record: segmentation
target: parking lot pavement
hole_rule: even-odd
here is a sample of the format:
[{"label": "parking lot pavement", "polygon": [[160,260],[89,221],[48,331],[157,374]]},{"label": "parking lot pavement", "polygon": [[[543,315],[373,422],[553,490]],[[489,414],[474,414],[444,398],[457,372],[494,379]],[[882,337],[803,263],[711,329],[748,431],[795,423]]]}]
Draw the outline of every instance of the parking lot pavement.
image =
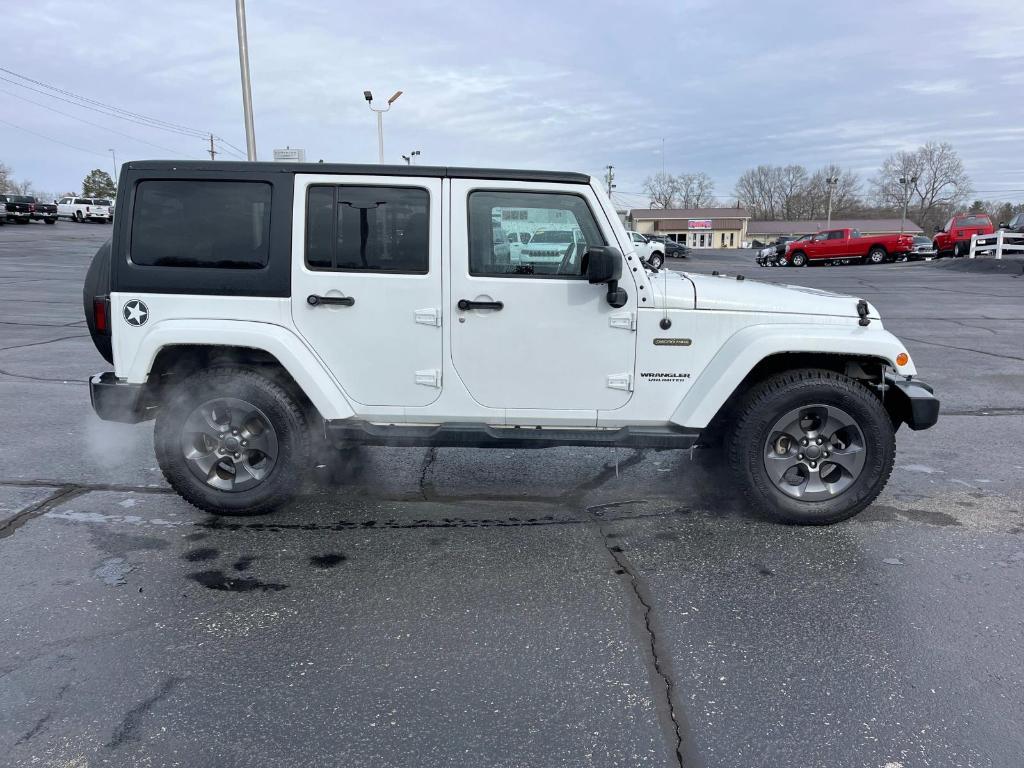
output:
[{"label": "parking lot pavement", "polygon": [[714,455],[563,448],[537,451],[361,449],[353,454],[345,483],[333,486],[318,470],[299,503],[270,517],[224,520],[198,513],[168,491],[152,455],[151,427],[102,424],[91,414],[85,378],[106,366],[92,348],[81,318],[81,281],[89,258],[110,227],[64,224],[0,228],[0,435],[0,567],[5,599],[0,621],[0,765],[545,766],[1018,766],[1024,750],[1024,490],[1021,436],[1024,432],[1024,278],[956,272],[935,264],[764,270],[744,252],[696,253],[684,266],[854,293],[874,302],[943,400],[943,417],[933,431],[899,434],[897,468],[880,501],[851,522],[804,530],[765,523],[746,512]]}]

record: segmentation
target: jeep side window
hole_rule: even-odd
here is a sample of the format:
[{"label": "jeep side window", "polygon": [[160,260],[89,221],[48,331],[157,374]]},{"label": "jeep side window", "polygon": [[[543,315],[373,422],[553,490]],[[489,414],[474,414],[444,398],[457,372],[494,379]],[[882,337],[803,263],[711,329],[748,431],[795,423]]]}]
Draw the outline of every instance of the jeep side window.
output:
[{"label": "jeep side window", "polygon": [[258,269],[266,266],[269,258],[269,238],[272,189],[270,183],[218,180],[146,180],[139,183],[136,189],[131,229],[130,259],[135,264],[145,266],[238,269]]},{"label": "jeep side window", "polygon": [[[582,258],[588,244],[602,245],[606,243],[584,198],[574,194],[530,192],[478,191],[468,195],[469,243],[469,273],[474,276],[543,277],[582,277]],[[531,234],[525,245],[515,253],[507,249],[498,249],[491,243],[490,222],[496,219],[502,221],[514,220],[521,229]]]},{"label": "jeep side window", "polygon": [[425,274],[429,271],[429,193],[420,188],[333,185],[313,185],[307,191],[306,264],[310,270],[355,271],[372,271]]}]

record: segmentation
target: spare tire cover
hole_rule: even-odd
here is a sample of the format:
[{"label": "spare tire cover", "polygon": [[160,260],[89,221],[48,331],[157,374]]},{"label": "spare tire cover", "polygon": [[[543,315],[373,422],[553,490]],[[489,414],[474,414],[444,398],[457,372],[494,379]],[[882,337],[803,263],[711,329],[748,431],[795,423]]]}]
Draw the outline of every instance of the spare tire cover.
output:
[{"label": "spare tire cover", "polygon": [[[93,302],[95,297],[109,295],[111,286],[110,270],[111,264],[111,241],[107,240],[97,251],[92,260],[84,281],[83,296],[84,314],[93,343],[100,354],[107,362],[113,363],[112,340],[110,333],[102,334],[96,330],[93,309]],[[112,318],[108,318],[108,324],[112,322]]]}]

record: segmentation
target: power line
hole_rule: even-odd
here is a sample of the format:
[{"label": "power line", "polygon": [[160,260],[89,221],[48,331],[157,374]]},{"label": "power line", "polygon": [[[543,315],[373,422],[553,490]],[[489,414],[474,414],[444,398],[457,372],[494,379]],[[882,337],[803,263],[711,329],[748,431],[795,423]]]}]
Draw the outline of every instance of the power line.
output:
[{"label": "power line", "polygon": [[[153,118],[76,94],[70,91],[56,87],[5,68],[0,67],[1,71],[18,78],[71,98],[78,102],[83,102],[79,106],[99,111],[104,110],[117,113],[125,119],[130,119],[135,122],[143,121],[151,126],[171,131],[196,135],[204,138],[208,132],[163,120],[158,118]],[[0,78],[19,86],[56,98],[60,97],[45,92],[5,78]],[[68,99],[61,98],[64,102]]]},{"label": "power line", "polygon": [[154,147],[171,153],[177,156],[182,156],[181,152],[131,135],[99,124],[88,121],[74,114],[68,113],[43,103],[19,95],[1,88],[0,93],[5,93],[13,97],[38,106],[56,113],[69,117],[82,124],[93,126],[130,139],[134,141]]},{"label": "power line", "polygon": [[73,149],[87,153],[97,155],[106,158],[106,154],[76,146],[63,141],[45,135],[2,119],[0,119],[0,123],[2,123],[30,134]]}]

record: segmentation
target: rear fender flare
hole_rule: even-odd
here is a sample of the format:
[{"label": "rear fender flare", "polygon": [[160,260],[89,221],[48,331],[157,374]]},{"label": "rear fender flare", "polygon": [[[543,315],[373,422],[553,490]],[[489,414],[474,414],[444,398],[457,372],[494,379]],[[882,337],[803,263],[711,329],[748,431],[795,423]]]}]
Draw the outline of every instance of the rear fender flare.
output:
[{"label": "rear fender flare", "polygon": [[900,376],[917,375],[912,360],[903,366],[896,365],[896,357],[906,349],[894,335],[878,327],[851,325],[773,324],[748,326],[729,338],[696,379],[669,419],[677,425],[700,429],[706,427],[749,373],[761,361],[773,355],[789,353],[814,353],[884,359]]},{"label": "rear fender flare", "polygon": [[282,326],[251,321],[217,320],[189,320],[184,319],[156,322],[142,340],[138,340],[130,360],[118,361],[118,374],[130,383],[146,383],[159,351],[169,346],[202,346],[235,347],[262,351],[273,356],[289,374],[325,419],[330,420],[352,418],[355,413],[339,385],[322,362],[297,334]]}]

